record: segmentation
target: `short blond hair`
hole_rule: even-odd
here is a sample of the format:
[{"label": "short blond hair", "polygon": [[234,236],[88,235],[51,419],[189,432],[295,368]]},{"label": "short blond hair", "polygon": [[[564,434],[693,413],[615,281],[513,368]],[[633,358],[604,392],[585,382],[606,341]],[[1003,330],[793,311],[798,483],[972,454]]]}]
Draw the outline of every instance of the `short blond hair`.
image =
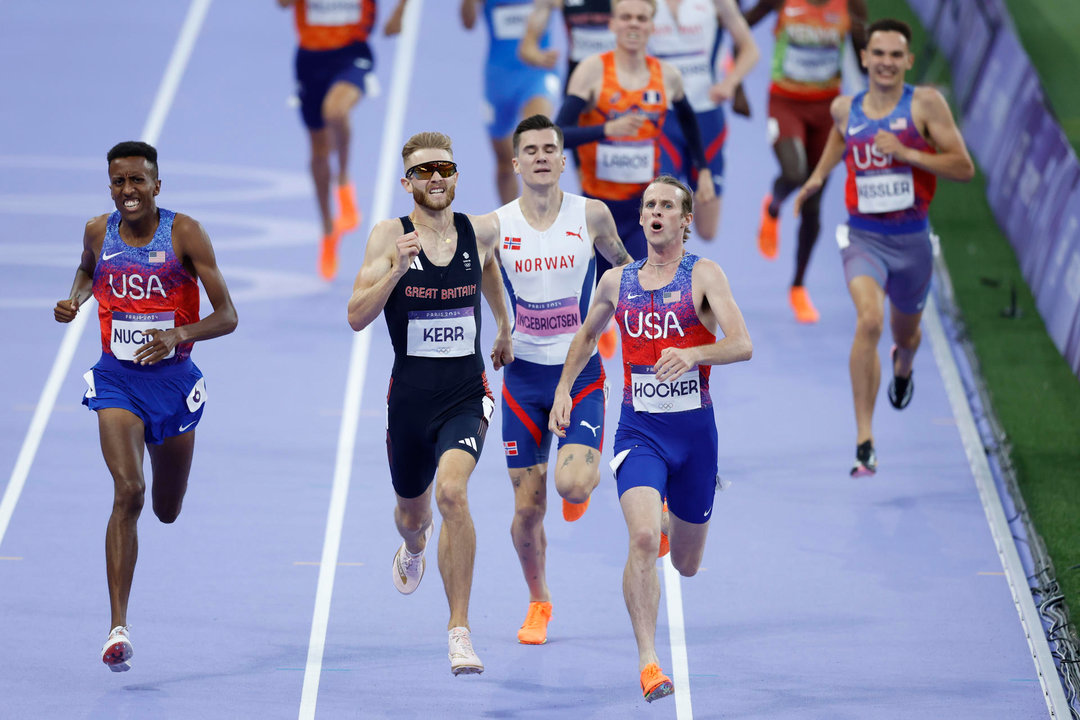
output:
[{"label": "short blond hair", "polygon": [[442,133],[433,131],[426,131],[415,134],[409,138],[403,147],[402,152],[403,164],[414,153],[423,149],[435,149],[447,151],[453,159],[452,142],[450,137]]}]

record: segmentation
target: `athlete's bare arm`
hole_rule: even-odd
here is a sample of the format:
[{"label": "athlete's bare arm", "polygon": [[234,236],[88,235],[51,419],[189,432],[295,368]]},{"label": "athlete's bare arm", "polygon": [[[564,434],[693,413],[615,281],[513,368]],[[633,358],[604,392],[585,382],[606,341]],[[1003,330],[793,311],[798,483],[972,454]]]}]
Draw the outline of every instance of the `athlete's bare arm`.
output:
[{"label": "athlete's bare arm", "polygon": [[67,323],[73,320],[82,304],[93,295],[93,276],[103,243],[107,225],[108,214],[95,217],[88,221],[84,229],[83,246],[79,264],[67,299],[58,301],[54,309],[54,317],[57,322]]},{"label": "athlete's bare arm", "polygon": [[348,322],[355,331],[359,331],[371,323],[382,311],[394,288],[407,271],[412,261],[420,252],[420,241],[417,232],[401,234],[401,222],[395,218],[381,221],[373,228],[366,247],[365,258],[356,278],[352,295],[348,303]]},{"label": "athlete's bare arm", "polygon": [[[861,53],[866,46],[866,28],[868,16],[868,9],[865,0],[848,0],[848,10],[850,21],[850,35],[852,42],[852,49],[857,59]],[[859,63],[860,70],[865,74],[867,70]]]},{"label": "athlete's bare arm", "polygon": [[512,330],[501,272],[497,257],[500,226],[497,213],[493,212],[482,216],[468,216],[474,228],[483,269],[481,289],[497,323],[496,337],[491,356],[493,367],[496,371],[514,360],[511,335]]},{"label": "athlete's bare arm", "polygon": [[539,41],[548,25],[553,9],[561,5],[561,0],[534,0],[532,10],[527,20],[523,36],[519,44],[517,53],[520,59],[527,64],[547,69],[554,69],[558,59],[558,51],[554,49],[542,50],[539,45]]},{"label": "athlete's bare arm", "polygon": [[771,13],[779,11],[785,0],[759,0],[759,2],[746,12],[744,16],[749,26],[753,26]]},{"label": "athlete's bare arm", "polygon": [[134,356],[134,361],[141,364],[151,365],[165,358],[178,344],[209,339],[231,333],[237,327],[237,314],[225,281],[216,262],[216,257],[210,239],[202,225],[189,216],[177,212],[173,221],[172,236],[173,251],[185,267],[201,284],[213,308],[212,312],[196,322],[166,330],[151,329],[144,332],[152,338],[139,347]]},{"label": "athlete's bare arm", "polygon": [[600,55],[590,55],[581,61],[575,68],[568,81],[566,94],[576,96],[585,100],[586,104],[585,110],[593,109],[603,78],[603,65]]},{"label": "athlete's bare arm", "polygon": [[830,110],[834,123],[827,140],[826,146],[818,163],[795,197],[793,207],[796,217],[800,214],[803,203],[812,195],[821,190],[825,180],[838,163],[842,160],[846,146],[844,134],[846,128],[852,100],[852,96],[839,96],[831,102]]},{"label": "athlete's bare arm", "polygon": [[610,210],[604,202],[591,198],[586,200],[586,217],[589,233],[593,239],[594,247],[608,260],[612,267],[625,265],[633,261],[618,235],[616,224]]},{"label": "athlete's bare arm", "polygon": [[912,116],[918,130],[935,149],[936,153],[925,152],[906,146],[892,133],[880,129],[873,142],[882,153],[893,155],[896,159],[950,180],[965,182],[970,181],[974,176],[975,169],[961,134],[956,125],[949,106],[939,91],[930,87],[916,87],[912,100]]},{"label": "athlete's bare arm", "polygon": [[615,313],[623,268],[613,268],[605,272],[597,286],[592,304],[584,321],[572,340],[553,399],[552,409],[549,415],[549,429],[560,437],[565,437],[565,429],[568,425],[573,404],[570,392],[574,382],[596,350],[598,339],[610,322]]},{"label": "athlete's bare arm", "polygon": [[733,67],[719,82],[710,88],[710,97],[714,102],[723,103],[733,98],[737,87],[760,59],[760,51],[753,37],[747,22],[739,11],[734,0],[714,0],[720,26],[726,29],[731,35],[735,49]]},{"label": "athlete's bare arm", "polygon": [[477,6],[481,0],[462,0],[460,7],[460,16],[464,27],[469,30],[472,30],[476,23],[478,15]]},{"label": "athlete's bare arm", "polygon": [[[670,104],[678,102],[685,99],[685,93],[681,74],[677,68],[666,61],[660,60],[665,88],[665,92]],[[707,167],[698,167],[698,187],[694,197],[696,202],[701,203],[710,202],[716,198],[715,185],[712,180],[711,170]],[[697,118],[691,114],[684,118],[681,113],[676,112],[677,119],[684,132],[684,136],[689,137],[693,134],[687,127],[687,123],[697,124]],[[701,138],[699,129],[695,134]]]},{"label": "athlete's bare arm", "polygon": [[393,36],[399,34],[402,28],[403,17],[407,0],[399,0],[391,12],[384,26],[384,34],[387,36]]},{"label": "athlete's bare arm", "polygon": [[[752,354],[752,343],[742,315],[734,299],[726,276],[718,264],[711,260],[701,259],[693,266],[692,281],[695,308],[702,323],[716,334],[721,335],[715,343],[687,348],[665,347],[654,366],[657,379],[661,381],[673,381],[690,369],[698,365],[721,365],[749,360]],[[718,326],[720,333],[715,333]]]}]

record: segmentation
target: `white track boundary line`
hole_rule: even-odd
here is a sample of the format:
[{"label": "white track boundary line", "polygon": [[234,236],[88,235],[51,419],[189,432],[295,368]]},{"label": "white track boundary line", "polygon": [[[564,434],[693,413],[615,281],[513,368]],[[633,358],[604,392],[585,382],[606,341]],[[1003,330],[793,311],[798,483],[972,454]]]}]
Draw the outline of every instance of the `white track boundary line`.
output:
[{"label": "white track boundary line", "polygon": [[945,334],[934,298],[930,296],[923,317],[923,322],[931,341],[932,348],[957,424],[963,445],[998,554],[1034,661],[1037,674],[1051,718],[1071,718],[1071,713],[1038,611],[1035,606],[1020,557],[1016,547],[973,415],[949,342]]},{"label": "white track boundary line", "polygon": [[[371,330],[369,326],[354,336],[353,341],[335,464],[334,476],[318,579],[299,713],[300,720],[314,719],[315,713],[331,603],[354,454],[363,386],[371,340]],[[399,150],[418,36],[423,0],[414,0],[406,5],[402,32],[397,42],[392,83],[386,112],[379,164],[375,179],[375,191],[370,218],[370,225],[389,214],[391,206],[391,191],[398,173]]]},{"label": "white track boundary line", "polygon": [[664,580],[670,645],[672,653],[672,673],[675,690],[676,716],[679,720],[691,720],[693,716],[691,700],[688,661],[686,644],[680,574],[673,566],[668,555],[663,558]]},{"label": "white track boundary line", "polygon": [[[11,475],[0,500],[0,546],[3,541],[16,505],[20,497],[63,382],[67,375],[75,352],[89,317],[95,314],[96,301],[91,297],[80,309],[78,315],[67,327],[55,360],[39,399]],[[144,142],[155,144],[170,109],[210,4],[212,0],[193,0],[189,9],[141,136]]]}]

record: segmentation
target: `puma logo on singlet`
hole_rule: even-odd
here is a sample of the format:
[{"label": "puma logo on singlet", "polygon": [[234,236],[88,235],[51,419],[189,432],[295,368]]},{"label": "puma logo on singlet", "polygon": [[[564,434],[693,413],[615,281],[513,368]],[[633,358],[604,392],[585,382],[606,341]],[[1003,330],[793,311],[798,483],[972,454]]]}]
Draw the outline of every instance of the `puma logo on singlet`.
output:
[{"label": "puma logo on singlet", "polygon": [[578,232],[567,231],[565,232],[566,236],[574,236],[578,237],[579,241],[583,242],[583,238],[581,234],[582,226],[579,226]]},{"label": "puma logo on singlet", "polygon": [[593,433],[594,437],[597,437],[597,433],[600,428],[600,425],[594,426],[590,425],[587,421],[581,420],[580,425],[584,426],[588,429]]}]

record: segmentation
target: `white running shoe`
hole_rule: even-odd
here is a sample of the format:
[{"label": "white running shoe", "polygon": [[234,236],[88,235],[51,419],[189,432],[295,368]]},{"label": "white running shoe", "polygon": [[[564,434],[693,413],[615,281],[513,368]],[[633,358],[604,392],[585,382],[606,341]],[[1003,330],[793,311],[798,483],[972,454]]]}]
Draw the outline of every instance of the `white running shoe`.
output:
[{"label": "white running shoe", "polygon": [[[415,556],[408,552],[404,541],[395,554],[392,569],[392,577],[395,588],[402,594],[410,594],[416,590],[424,574],[425,566],[424,551]],[[424,534],[425,546],[430,539],[433,532],[433,520],[428,526]]]},{"label": "white running shoe", "polygon": [[458,626],[453,628],[449,631],[449,656],[452,674],[456,676],[463,674],[479,674],[483,672],[484,666],[472,647],[470,631],[467,627]]},{"label": "white running shoe", "polygon": [[126,625],[114,627],[102,649],[102,661],[114,672],[125,672],[131,668],[131,659],[133,655],[133,647],[129,637],[129,629]]}]

